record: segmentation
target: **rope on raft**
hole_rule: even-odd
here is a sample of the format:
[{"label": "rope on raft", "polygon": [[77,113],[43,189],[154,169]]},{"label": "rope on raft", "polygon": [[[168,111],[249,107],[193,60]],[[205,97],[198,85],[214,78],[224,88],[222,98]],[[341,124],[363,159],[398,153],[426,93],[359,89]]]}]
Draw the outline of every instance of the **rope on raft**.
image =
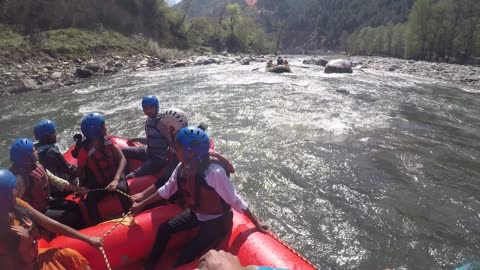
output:
[{"label": "rope on raft", "polygon": [[[122,216],[122,218],[115,223],[108,231],[104,233],[102,237],[103,239],[108,235],[117,227],[128,217],[131,216],[131,210],[130,210]],[[117,189],[109,190],[105,188],[96,188],[98,189],[93,189],[89,190],[89,192],[108,191],[116,192],[132,200],[131,196]],[[108,270],[112,270],[107,256],[105,251],[103,247],[100,247],[100,252],[101,250],[106,265]]]}]

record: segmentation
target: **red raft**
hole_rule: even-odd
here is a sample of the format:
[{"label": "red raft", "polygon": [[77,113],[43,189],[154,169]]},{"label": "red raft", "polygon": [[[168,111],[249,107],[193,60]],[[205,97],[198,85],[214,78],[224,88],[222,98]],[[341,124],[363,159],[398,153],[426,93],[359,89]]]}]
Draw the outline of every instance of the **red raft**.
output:
[{"label": "red raft", "polygon": [[[258,232],[252,222],[244,215],[234,211],[232,231],[217,248],[225,250],[238,256],[242,265],[255,265],[296,270],[311,269],[317,269],[310,262],[272,233],[266,234]],[[111,269],[141,269],[144,261],[148,255],[153,244],[158,226],[183,211],[178,207],[170,204],[157,207],[135,215],[133,220],[126,220],[128,224],[121,224],[115,227],[104,239],[104,249]],[[49,247],[53,248],[68,247],[77,250],[87,258],[93,270],[108,269],[105,258],[100,251],[83,242],[60,235],[49,242],[41,241],[41,247]],[[166,252],[158,265],[160,269],[170,269],[180,252],[181,246],[194,236],[195,230],[175,234],[170,239]],[[84,229],[82,233],[93,236],[102,236],[110,230],[117,222],[113,220]],[[146,177],[130,181],[129,184],[133,194],[144,189],[153,183],[156,177]],[[101,202],[99,208],[105,212],[111,211],[116,212],[121,208],[119,202],[112,197]],[[199,262],[193,262],[178,268],[184,270],[196,268]],[[68,162],[76,165],[76,161],[71,155],[71,149],[64,155]],[[115,138],[115,142],[121,146],[125,145],[125,139]]]}]

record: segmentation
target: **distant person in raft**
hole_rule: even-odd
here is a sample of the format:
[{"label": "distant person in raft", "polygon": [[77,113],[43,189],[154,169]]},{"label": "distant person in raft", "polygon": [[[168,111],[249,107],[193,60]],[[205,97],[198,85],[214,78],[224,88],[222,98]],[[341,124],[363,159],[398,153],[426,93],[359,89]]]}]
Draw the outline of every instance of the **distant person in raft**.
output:
[{"label": "distant person in raft", "polygon": [[145,147],[127,147],[122,149],[123,154],[125,155],[126,159],[134,159],[143,161],[141,167],[130,173],[125,177],[128,179],[148,175],[155,174],[162,170],[168,163],[168,154],[170,141],[169,138],[170,132],[169,130],[160,119],[164,116],[159,113],[159,102],[156,96],[150,95],[142,98],[142,105],[143,111],[147,118],[145,124],[145,131],[146,137],[129,139],[126,144],[132,145],[135,141],[147,146]]},{"label": "distant person in raft", "polygon": [[280,55],[277,59],[277,65],[283,65],[283,60],[281,56]]},{"label": "distant person in raft", "polygon": [[273,62],[272,59],[269,59],[267,63],[267,68],[269,68],[273,66]]},{"label": "distant person in raft", "polygon": [[[45,169],[49,170],[54,175],[66,180],[71,184],[76,185],[78,184],[78,176],[77,167],[68,163],[56,144],[57,142],[57,132],[56,134],[57,126],[53,121],[46,119],[37,123],[34,127],[34,136],[38,142],[34,144],[36,150],[37,150],[39,161]],[[52,186],[51,191],[52,197],[58,198],[62,198],[71,193],[63,191],[63,192]]]},{"label": "distant person in raft", "polygon": [[9,169],[17,178],[17,196],[30,204],[33,208],[42,213],[57,221],[77,229],[82,228],[83,223],[79,206],[75,202],[59,198],[51,198],[50,188],[55,186],[58,191],[62,191],[66,190],[83,194],[89,191],[87,188],[74,186],[67,181],[53,175],[50,171],[45,169],[38,161],[38,157],[33,142],[26,138],[20,138],[13,142],[10,148],[10,159],[12,163]]},{"label": "distant person in raft", "polygon": [[16,177],[10,172],[4,169],[0,169],[0,269],[45,270],[70,269],[89,270],[88,261],[79,253],[73,249],[65,248],[39,249],[37,242],[39,235],[38,228],[41,227],[50,231],[83,241],[94,247],[99,247],[103,246],[103,239],[100,237],[93,237],[85,235],[67,226],[61,224],[49,218],[36,210],[23,200],[16,198]]},{"label": "distant person in raft", "polygon": [[143,207],[159,200],[168,200],[172,195],[176,195],[176,201],[185,211],[159,226],[153,247],[144,267],[148,270],[154,269],[159,259],[164,252],[171,236],[178,232],[195,228],[200,228],[197,233],[183,248],[180,255],[173,266],[176,267],[191,262],[208,249],[216,245],[231,231],[233,215],[232,208],[247,215],[261,232],[266,232],[268,227],[260,221],[249,209],[247,205],[236,192],[225,167],[230,167],[210,157],[209,152],[210,141],[206,132],[197,127],[185,127],[177,133],[175,143],[176,154],[180,162],[167,183],[151,196],[145,200],[135,203],[132,208],[133,213],[139,212]]},{"label": "distant person in raft", "polygon": [[[118,190],[127,194],[130,192],[123,172],[126,166],[126,160],[122,152],[113,142],[107,134],[105,123],[105,117],[99,113],[89,113],[81,119],[81,130],[86,139],[80,145],[78,151],[78,166],[80,185],[91,189],[104,188],[111,191]],[[96,191],[87,193],[85,201],[90,219],[93,224],[99,224],[102,220],[97,205],[106,195],[108,191]],[[128,212],[132,203],[130,199],[123,195],[116,193],[119,197],[125,214]]]}]

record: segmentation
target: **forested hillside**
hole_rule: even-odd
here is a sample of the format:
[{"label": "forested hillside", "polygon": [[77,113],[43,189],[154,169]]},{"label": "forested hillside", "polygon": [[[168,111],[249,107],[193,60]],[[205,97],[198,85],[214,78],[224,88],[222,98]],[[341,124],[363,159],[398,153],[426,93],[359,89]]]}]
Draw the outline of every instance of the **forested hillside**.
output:
[{"label": "forested hillside", "polygon": [[247,6],[245,0],[191,0],[193,1],[188,0],[184,0],[177,5],[173,7],[178,10],[184,10],[187,5],[191,2],[191,6],[189,12],[188,17],[208,17],[213,18],[217,17],[217,18],[225,15],[225,10],[227,5],[237,3],[239,7],[243,9]]},{"label": "forested hillside", "polygon": [[187,36],[190,46],[201,46],[213,47],[217,50],[227,49],[233,52],[243,51],[256,52],[272,52],[274,48],[273,40],[276,33],[266,34],[259,18],[255,4],[256,0],[184,0],[173,8],[182,15],[181,21],[184,26],[184,32]]},{"label": "forested hillside", "polygon": [[102,27],[117,31],[126,34],[142,34],[163,41],[167,46],[172,40],[172,33],[170,26],[175,17],[163,0],[138,0],[134,1],[128,0],[107,1],[93,0],[58,0],[54,1],[44,0],[18,0],[12,1],[4,0],[0,0],[0,24],[16,25],[21,33],[30,34],[44,30],[46,30],[75,27],[80,28],[95,28]]},{"label": "forested hillside", "polygon": [[367,27],[359,28],[349,35],[344,36],[342,47],[352,54],[373,55],[383,55],[433,61],[445,61],[462,64],[476,61],[475,56],[480,56],[480,1],[476,0],[416,0],[407,21],[403,23],[388,22],[387,24],[376,27]]},{"label": "forested hillside", "polygon": [[261,12],[264,26],[267,32],[275,32],[280,39],[280,48],[293,49],[299,51],[325,49],[343,50],[350,54],[371,55],[381,55],[433,61],[447,61],[457,63],[466,63],[471,61],[473,56],[480,56],[480,1],[476,0],[258,0],[257,5]]},{"label": "forested hillside", "polygon": [[200,17],[192,18],[188,16],[192,11],[214,10],[207,1],[193,0],[184,1],[175,8],[169,8],[164,0],[75,0],[59,0],[55,1],[47,0],[0,0],[0,62],[8,62],[9,57],[17,60],[26,59],[39,53],[46,53],[51,56],[62,55],[72,59],[86,54],[107,52],[111,50],[132,51],[157,50],[161,47],[184,49],[203,47],[209,47],[219,50],[265,52],[271,51],[269,44],[270,39],[251,17],[246,15],[245,5],[223,0],[217,1],[216,14],[210,14],[210,17]]},{"label": "forested hillside", "polygon": [[406,20],[414,0],[257,0],[257,6],[261,11],[262,16],[267,32],[277,31],[281,32],[282,40],[282,47],[286,48],[307,49],[318,49],[322,48],[331,49],[335,49],[339,46],[342,34],[355,31],[357,29],[366,26],[378,26],[390,22],[398,23]]},{"label": "forested hillside", "polygon": [[125,35],[154,40],[161,46],[181,48],[211,47],[217,50],[260,52],[274,52],[279,49],[299,52],[317,50],[330,50],[345,51],[350,54],[394,56],[404,58],[465,63],[480,55],[480,0],[474,0],[205,0],[183,0],[172,8],[167,7],[165,0],[79,0],[75,1],[65,0],[20,0],[14,1],[0,0],[0,24],[5,24],[20,34],[29,36],[31,42],[37,41],[36,34],[46,30],[73,28],[116,31]]}]

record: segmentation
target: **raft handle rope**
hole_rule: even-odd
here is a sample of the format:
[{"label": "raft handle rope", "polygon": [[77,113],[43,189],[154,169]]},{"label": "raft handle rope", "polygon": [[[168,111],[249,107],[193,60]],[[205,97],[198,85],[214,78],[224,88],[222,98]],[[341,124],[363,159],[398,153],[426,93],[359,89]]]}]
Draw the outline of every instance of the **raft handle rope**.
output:
[{"label": "raft handle rope", "polygon": [[[105,239],[105,237],[109,234],[117,227],[129,216],[133,213],[129,210],[128,212],[123,215],[121,219],[114,224],[109,230],[102,235],[102,238]],[[109,190],[105,188],[97,188],[95,189],[91,189],[87,192],[109,191],[114,192],[116,192],[128,198],[133,201],[130,195],[127,194],[117,189]],[[110,266],[108,258],[105,251],[103,247],[99,248],[102,253],[104,260],[108,270],[112,270],[111,266]]]},{"label": "raft handle rope", "polygon": [[[314,264],[305,257],[302,255],[297,251],[290,245],[280,238],[270,230],[268,232],[269,235],[285,247],[304,261],[308,264],[315,269],[318,269]],[[124,221],[127,217],[131,215],[131,210],[128,211],[128,212],[123,215],[121,219],[114,224],[108,231],[104,233],[102,237],[103,239],[109,234]],[[109,190],[105,188],[99,188],[95,189],[92,189],[88,192],[109,191],[116,192],[128,198],[133,201],[130,195],[127,194],[117,189]],[[100,252],[101,250],[106,265],[108,270],[112,270],[111,266],[110,266],[108,258],[105,251],[103,247],[100,247]]]}]

